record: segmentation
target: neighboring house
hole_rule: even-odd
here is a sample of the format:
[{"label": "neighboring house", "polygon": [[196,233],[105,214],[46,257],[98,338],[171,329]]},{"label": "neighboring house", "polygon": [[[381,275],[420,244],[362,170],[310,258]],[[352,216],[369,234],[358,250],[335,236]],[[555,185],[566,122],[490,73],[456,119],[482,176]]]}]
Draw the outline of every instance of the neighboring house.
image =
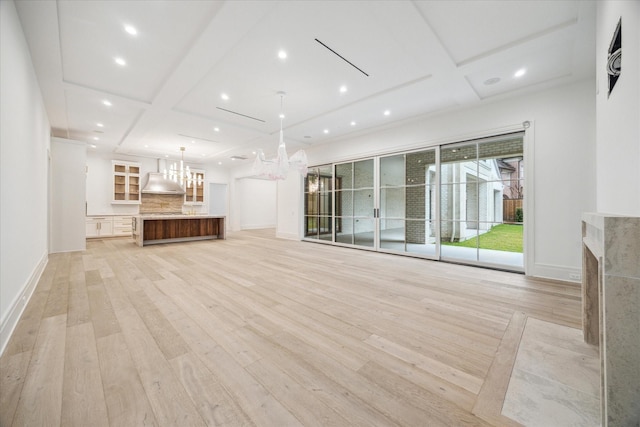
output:
[{"label": "neighboring house", "polygon": [[504,194],[503,209],[503,222],[522,222],[522,218],[516,214],[518,209],[522,210],[523,205],[522,202],[524,195],[524,163],[522,157],[514,157],[512,158],[498,159],[497,162],[504,185],[503,194]]},{"label": "neighboring house", "polygon": [[513,157],[515,158],[497,159],[498,166],[500,170],[500,174],[504,184],[504,199],[523,199],[524,162],[522,157]]}]

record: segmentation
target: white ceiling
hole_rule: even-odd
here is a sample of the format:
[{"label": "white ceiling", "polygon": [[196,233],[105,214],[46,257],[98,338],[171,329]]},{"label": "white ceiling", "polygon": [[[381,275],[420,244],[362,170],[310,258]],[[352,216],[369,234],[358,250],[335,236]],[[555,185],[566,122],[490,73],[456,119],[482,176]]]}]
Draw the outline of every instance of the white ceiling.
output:
[{"label": "white ceiling", "polygon": [[[87,142],[97,150],[150,157],[179,157],[179,146],[186,146],[185,159],[199,163],[220,162],[225,166],[232,165],[231,156],[245,156],[252,162],[254,150],[262,148],[268,156],[276,153],[282,101],[278,91],[286,92],[283,102],[285,142],[291,151],[362,133],[399,120],[478,104],[488,101],[578,81],[595,75],[595,1],[586,1],[260,1],[17,1],[16,5],[27,38],[54,135]],[[139,33],[133,37],[124,31],[124,25],[133,25]],[[526,75],[516,79],[513,73],[525,67]],[[114,57],[126,59],[126,67],[115,64]],[[282,48],[289,54],[283,61],[277,55]],[[498,84],[484,84],[491,78],[500,78]],[[338,92],[341,85],[348,87],[345,93]]]}]

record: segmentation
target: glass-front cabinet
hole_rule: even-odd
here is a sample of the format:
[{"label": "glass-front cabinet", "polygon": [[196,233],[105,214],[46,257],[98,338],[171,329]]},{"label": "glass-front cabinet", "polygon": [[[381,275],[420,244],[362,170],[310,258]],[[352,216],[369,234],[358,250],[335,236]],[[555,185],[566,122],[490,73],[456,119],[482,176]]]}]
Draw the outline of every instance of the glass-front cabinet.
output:
[{"label": "glass-front cabinet", "polygon": [[112,163],[112,174],[113,178],[112,191],[113,196],[112,201],[113,204],[141,204],[140,191],[140,163],[113,160]]},{"label": "glass-front cabinet", "polygon": [[205,198],[205,171],[201,170],[192,169],[191,174],[192,178],[187,180],[185,184],[185,204],[190,205],[200,205],[204,204]]}]

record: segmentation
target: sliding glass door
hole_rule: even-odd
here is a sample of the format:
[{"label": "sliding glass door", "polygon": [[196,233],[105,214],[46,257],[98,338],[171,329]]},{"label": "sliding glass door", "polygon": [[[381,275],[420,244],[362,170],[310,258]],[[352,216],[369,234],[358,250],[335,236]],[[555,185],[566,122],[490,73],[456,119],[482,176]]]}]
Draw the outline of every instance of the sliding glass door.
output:
[{"label": "sliding glass door", "polygon": [[308,169],[308,174],[305,180],[304,195],[304,234],[305,238],[309,239],[329,241],[333,240],[334,225],[333,202],[333,171],[331,166],[321,166]]},{"label": "sliding glass door", "polygon": [[305,182],[305,238],[387,252],[522,271],[524,267],[523,243],[524,175],[523,134],[513,134],[493,138],[439,146],[426,149],[312,168]]},{"label": "sliding glass door", "polygon": [[436,194],[437,188],[435,184],[436,170],[436,149],[422,151],[382,157],[380,158],[379,189],[380,199],[379,216],[379,250],[417,254],[430,257],[437,257],[436,239],[437,235],[436,210]]},{"label": "sliding glass door", "polygon": [[335,177],[337,182],[335,195],[336,203],[341,208],[336,210],[335,217],[337,226],[335,233],[335,243],[374,248],[377,240],[375,211],[376,203],[376,195],[374,191],[374,159],[368,159],[359,161],[339,164],[335,165]]},{"label": "sliding glass door", "polygon": [[524,270],[523,238],[524,232],[523,203],[524,187],[523,139],[521,134],[517,134],[473,142],[443,146],[440,150],[440,258],[445,260],[490,266],[516,270]]}]

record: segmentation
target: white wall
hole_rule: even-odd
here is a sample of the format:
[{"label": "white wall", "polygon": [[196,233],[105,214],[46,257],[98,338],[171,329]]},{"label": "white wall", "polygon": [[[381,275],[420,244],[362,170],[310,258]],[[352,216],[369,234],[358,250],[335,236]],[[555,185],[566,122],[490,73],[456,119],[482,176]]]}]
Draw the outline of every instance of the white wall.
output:
[{"label": "white wall", "polygon": [[[597,135],[596,139],[597,155],[597,208],[598,212],[628,215],[640,215],[640,1],[599,1],[597,5],[596,48],[597,80]],[[622,18],[622,68],[620,76],[610,96],[608,96],[608,79],[606,68],[609,46],[619,18]]]},{"label": "white wall", "polygon": [[526,168],[527,188],[534,191],[528,197],[529,202],[533,202],[533,218],[528,219],[530,225],[534,225],[532,262],[527,267],[527,274],[537,276],[569,280],[569,275],[581,272],[581,213],[595,209],[595,93],[593,80],[587,80],[576,84],[520,97],[486,103],[481,106],[453,112],[447,114],[417,119],[395,126],[307,150],[310,166],[409,149],[459,141],[475,137],[487,136],[520,127],[523,121],[531,121],[532,125],[525,138],[525,145],[533,143],[533,147],[525,147],[529,155]]},{"label": "white wall", "polygon": [[46,264],[48,257],[48,205],[47,201],[48,183],[48,156],[50,127],[28,49],[13,1],[1,0],[0,5],[0,184],[1,192],[0,223],[0,352],[2,352]]},{"label": "white wall", "polygon": [[50,253],[76,251],[86,250],[85,204],[86,172],[86,157],[87,147],[86,143],[58,138],[52,138],[51,142],[50,205]]},{"label": "white wall", "polygon": [[234,230],[270,228],[276,228],[276,208],[277,186],[276,182],[261,179],[247,178],[237,178],[235,181],[235,186],[232,196],[235,200],[236,211],[233,216],[238,221],[237,226]]},{"label": "white wall", "polygon": [[291,170],[286,180],[277,181],[276,216],[276,237],[298,240],[302,238],[302,219],[301,214],[304,208],[303,204],[303,177],[295,170]]}]

